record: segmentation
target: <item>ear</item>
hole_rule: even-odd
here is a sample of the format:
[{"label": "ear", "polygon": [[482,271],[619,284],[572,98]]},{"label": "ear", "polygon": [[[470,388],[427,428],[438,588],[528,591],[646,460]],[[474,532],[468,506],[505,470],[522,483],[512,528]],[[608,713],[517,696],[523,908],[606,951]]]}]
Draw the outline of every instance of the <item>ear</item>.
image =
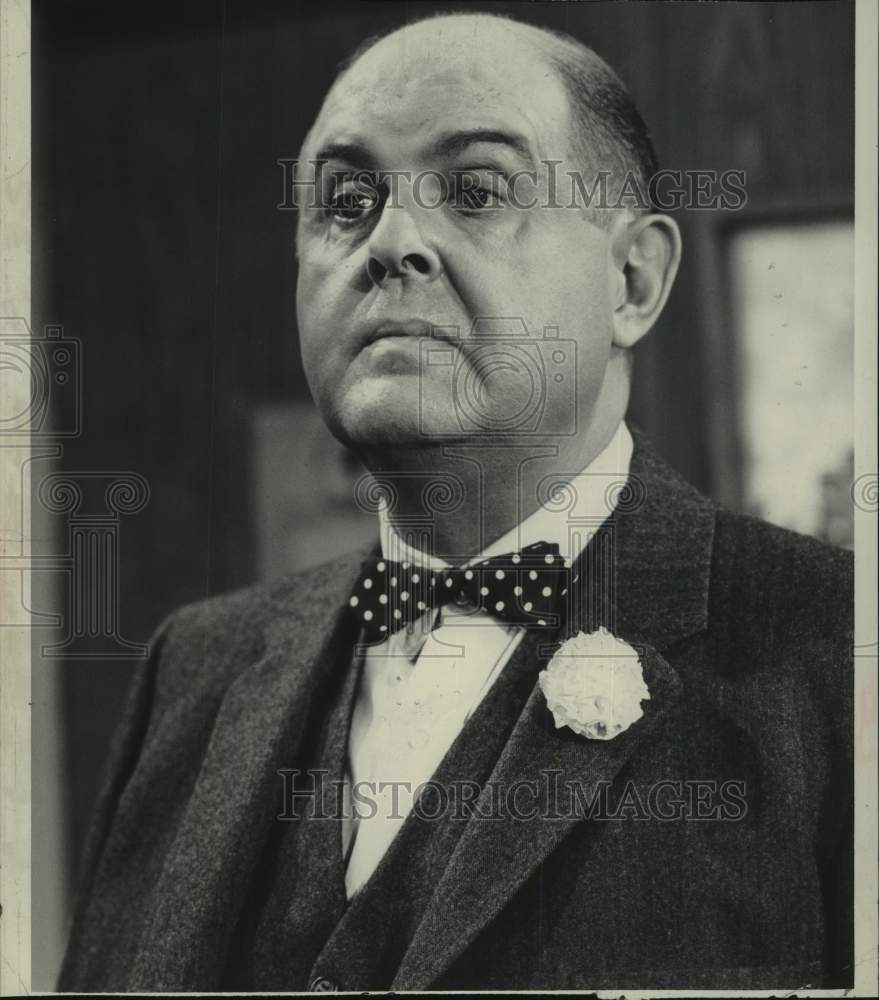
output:
[{"label": "ear", "polygon": [[667,215],[657,214],[634,216],[626,210],[612,222],[610,242],[614,310],[613,317],[614,330],[613,345],[625,349],[633,347],[650,329],[662,311],[676,276],[681,256],[682,242],[677,223]]}]

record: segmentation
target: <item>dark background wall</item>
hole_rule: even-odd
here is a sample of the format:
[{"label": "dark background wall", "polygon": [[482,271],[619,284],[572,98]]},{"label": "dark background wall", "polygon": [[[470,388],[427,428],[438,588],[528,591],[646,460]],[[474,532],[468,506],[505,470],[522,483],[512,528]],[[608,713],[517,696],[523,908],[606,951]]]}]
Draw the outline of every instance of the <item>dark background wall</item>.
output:
[{"label": "dark background wall", "polygon": [[[83,435],[65,444],[62,467],[68,471],[129,470],[142,474],[151,488],[147,508],[123,524],[120,570],[120,622],[125,637],[144,642],[163,615],[182,603],[253,581],[257,575],[250,417],[257,404],[307,397],[298,354],[294,306],[293,214],[275,209],[282,193],[278,157],[294,157],[341,58],[369,34],[402,20],[449,6],[435,3],[301,4],[206,0],[177,3],[35,3],[33,13],[34,139],[34,326],[55,323],[83,341]],[[746,169],[751,206],[850,204],[853,166],[853,12],[849,3],[631,3],[471,4],[568,31],[596,48],[630,85],[666,167]],[[698,486],[725,499],[736,496],[735,467],[723,462],[717,438],[732,415],[717,409],[717,393],[730,389],[714,331],[705,328],[723,312],[719,281],[707,281],[698,259],[703,218],[680,212],[688,256],[662,323],[639,351],[633,414],[669,459]],[[63,671],[62,710],[68,864],[78,855],[111,732],[132,662],[75,661]]]}]

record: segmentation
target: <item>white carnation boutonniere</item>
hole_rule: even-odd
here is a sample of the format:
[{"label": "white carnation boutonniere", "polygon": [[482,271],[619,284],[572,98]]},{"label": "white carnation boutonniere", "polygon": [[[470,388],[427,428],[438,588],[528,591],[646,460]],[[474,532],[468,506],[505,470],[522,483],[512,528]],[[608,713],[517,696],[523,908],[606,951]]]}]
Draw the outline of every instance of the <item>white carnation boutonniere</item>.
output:
[{"label": "white carnation boutonniere", "polygon": [[576,733],[590,739],[610,740],[626,730],[643,715],[642,702],[650,699],[639,656],[632,646],[602,628],[589,634],[580,633],[564,642],[539,676],[539,684],[555,720],[556,729],[567,726]]}]

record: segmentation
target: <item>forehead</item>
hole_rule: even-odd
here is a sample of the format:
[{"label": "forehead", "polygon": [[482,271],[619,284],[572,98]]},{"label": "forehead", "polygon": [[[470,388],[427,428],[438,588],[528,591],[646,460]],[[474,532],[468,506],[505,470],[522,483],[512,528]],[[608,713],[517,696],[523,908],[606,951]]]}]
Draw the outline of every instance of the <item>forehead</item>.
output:
[{"label": "forehead", "polygon": [[570,111],[564,87],[542,50],[517,26],[476,18],[418,23],[382,40],[360,58],[330,91],[306,144],[305,157],[313,155],[316,149],[350,134],[365,135],[373,146],[397,152],[427,148],[431,138],[438,134],[483,129],[507,130],[525,137],[535,158],[566,158],[569,148]]}]

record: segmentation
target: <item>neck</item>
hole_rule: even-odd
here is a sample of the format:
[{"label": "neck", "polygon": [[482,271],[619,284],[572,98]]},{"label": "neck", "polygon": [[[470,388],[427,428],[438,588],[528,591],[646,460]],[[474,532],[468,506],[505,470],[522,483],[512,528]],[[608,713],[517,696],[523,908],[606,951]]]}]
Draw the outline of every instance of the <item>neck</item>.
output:
[{"label": "neck", "polygon": [[607,420],[592,423],[585,435],[488,443],[481,441],[436,444],[428,448],[395,449],[392,453],[368,456],[367,465],[383,492],[392,497],[388,517],[395,530],[409,545],[452,564],[465,563],[533,513],[547,499],[546,484],[550,481],[556,486],[581,472],[608,446],[619,424],[622,414],[613,414]]}]

